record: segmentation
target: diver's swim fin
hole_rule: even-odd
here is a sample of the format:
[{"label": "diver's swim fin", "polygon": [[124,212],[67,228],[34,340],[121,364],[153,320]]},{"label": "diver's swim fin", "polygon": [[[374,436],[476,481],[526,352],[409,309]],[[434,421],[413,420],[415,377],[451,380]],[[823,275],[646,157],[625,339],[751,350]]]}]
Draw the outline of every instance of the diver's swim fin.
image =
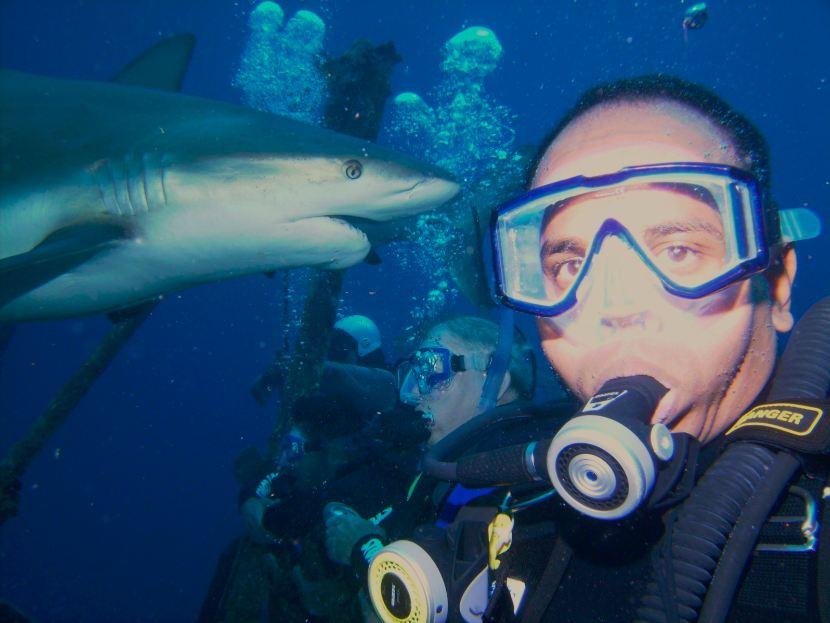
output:
[{"label": "diver's swim fin", "polygon": [[30,251],[4,258],[0,262],[0,306],[74,268],[98,253],[108,248],[114,243],[125,238],[126,232],[123,226],[107,222],[90,222],[65,227],[52,233]]}]

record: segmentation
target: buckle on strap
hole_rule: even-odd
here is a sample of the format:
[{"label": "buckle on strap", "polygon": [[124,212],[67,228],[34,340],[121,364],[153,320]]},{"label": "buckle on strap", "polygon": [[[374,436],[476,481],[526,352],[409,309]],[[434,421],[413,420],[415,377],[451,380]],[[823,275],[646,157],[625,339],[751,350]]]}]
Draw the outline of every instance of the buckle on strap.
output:
[{"label": "buckle on strap", "polygon": [[[794,485],[789,487],[788,494],[802,499],[804,503],[804,515],[775,515],[768,518],[766,524],[789,524],[800,523],[799,529],[804,541],[800,543],[759,543],[755,548],[755,552],[812,552],[816,550],[818,540],[817,535],[819,528],[818,515],[818,506],[814,497],[804,488]],[[823,498],[830,493],[825,489]]]}]

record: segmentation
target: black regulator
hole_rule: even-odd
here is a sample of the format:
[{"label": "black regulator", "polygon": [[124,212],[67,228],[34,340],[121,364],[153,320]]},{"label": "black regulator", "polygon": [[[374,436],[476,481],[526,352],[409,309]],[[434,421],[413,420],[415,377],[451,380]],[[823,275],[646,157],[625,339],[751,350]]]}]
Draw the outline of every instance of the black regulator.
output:
[{"label": "black regulator", "polygon": [[679,488],[691,482],[698,443],[692,436],[682,433],[671,433],[663,423],[649,423],[660,400],[668,390],[650,376],[640,375],[609,380],[584,405],[576,415],[563,425],[554,437],[466,456],[453,463],[441,461],[442,448],[433,449],[425,459],[425,472],[470,487],[509,485],[532,482],[549,482],[569,505],[591,517],[612,520],[623,518],[644,505],[655,506],[677,498]]}]

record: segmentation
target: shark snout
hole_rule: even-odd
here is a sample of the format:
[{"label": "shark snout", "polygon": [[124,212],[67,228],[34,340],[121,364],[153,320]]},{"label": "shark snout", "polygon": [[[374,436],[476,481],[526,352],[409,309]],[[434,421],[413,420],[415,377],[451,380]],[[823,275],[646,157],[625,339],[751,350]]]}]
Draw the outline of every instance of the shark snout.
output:
[{"label": "shark snout", "polygon": [[407,195],[408,200],[435,202],[436,206],[442,204],[451,199],[459,192],[460,186],[453,180],[446,178],[431,177],[427,178],[423,178],[415,182],[408,188],[402,190],[401,193]]},{"label": "shark snout", "polygon": [[391,158],[380,167],[380,178],[385,180],[387,196],[392,204],[400,202],[408,204],[410,214],[431,209],[437,207],[453,198],[459,191],[459,185],[451,173],[435,165],[419,161],[397,154],[395,160]]},{"label": "shark snout", "polygon": [[373,210],[368,213],[358,215],[374,220],[384,221],[396,218],[414,215],[437,208],[450,200],[458,194],[460,187],[455,181],[446,178],[428,177],[423,177],[416,180],[402,184],[390,189],[386,194],[378,197]]}]

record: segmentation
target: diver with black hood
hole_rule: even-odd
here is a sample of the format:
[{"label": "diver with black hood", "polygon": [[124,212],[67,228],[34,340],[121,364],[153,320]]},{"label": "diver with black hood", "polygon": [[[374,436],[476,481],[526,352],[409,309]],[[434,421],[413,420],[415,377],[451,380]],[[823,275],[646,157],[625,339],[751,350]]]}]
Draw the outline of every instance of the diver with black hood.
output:
[{"label": "diver with black hood", "polygon": [[[363,315],[350,315],[337,320],[331,332],[318,390],[297,398],[292,409],[292,429],[280,440],[278,456],[266,460],[242,489],[239,498],[242,512],[251,535],[265,543],[306,531],[306,515],[296,512],[296,507],[319,503],[323,485],[354,464],[365,463],[373,448],[366,441],[374,441],[384,448],[390,440],[378,434],[371,440],[366,439],[366,428],[381,415],[396,420],[402,429],[409,420],[417,426],[419,418],[412,413],[403,413],[398,404],[394,375],[389,371],[383,354],[381,334],[374,321]],[[263,402],[273,390],[282,388],[280,365],[275,363],[256,382],[252,391],[256,399],[258,390]],[[417,440],[424,436],[423,430],[413,430],[411,425],[407,430]],[[284,503],[289,497],[294,501],[290,504]]]},{"label": "diver with black hood", "polygon": [[[830,485],[828,481],[830,356],[830,298],[821,301],[803,317],[776,367],[777,334],[792,330],[791,298],[797,262],[793,242],[819,235],[819,220],[807,209],[779,210],[771,198],[769,156],[764,139],[752,123],[707,89],[673,77],[649,76],[602,85],[587,92],[548,137],[533,169],[529,192],[498,208],[491,223],[496,294],[507,307],[535,315],[544,353],[578,403],[554,408],[540,416],[477,417],[434,447],[425,458],[425,473],[468,487],[493,487],[491,494],[468,505],[477,509],[444,526],[431,523],[376,552],[368,570],[367,589],[379,618],[388,622],[500,621],[791,622],[830,621]],[[491,449],[471,448],[485,438],[493,440]]]}]

